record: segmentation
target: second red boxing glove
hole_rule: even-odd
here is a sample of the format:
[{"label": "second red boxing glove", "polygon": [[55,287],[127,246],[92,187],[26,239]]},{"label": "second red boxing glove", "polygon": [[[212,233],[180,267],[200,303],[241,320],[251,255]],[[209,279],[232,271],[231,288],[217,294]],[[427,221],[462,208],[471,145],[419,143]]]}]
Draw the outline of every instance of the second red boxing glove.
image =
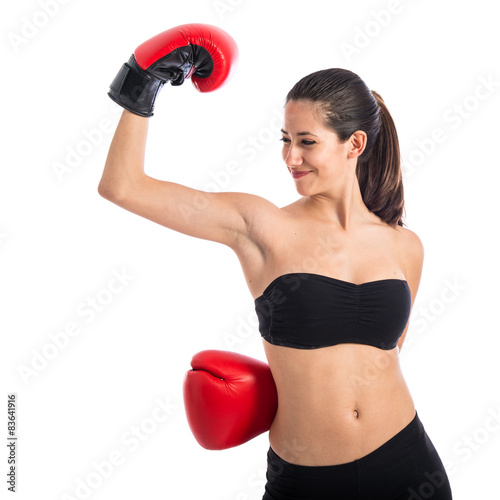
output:
[{"label": "second red boxing glove", "polygon": [[111,84],[108,94],[113,100],[126,109],[136,114],[148,117],[153,115],[154,103],[158,93],[166,82],[170,81],[172,85],[180,85],[189,77],[200,92],[208,92],[218,89],[227,82],[236,64],[238,57],[238,48],[231,36],[223,30],[215,26],[204,24],[185,24],[162,32],[138,46],[127,62],[122,67]]},{"label": "second red boxing glove", "polygon": [[225,449],[240,445],[269,430],[276,414],[278,403],[276,387],[269,367],[266,363],[238,353],[216,350],[205,350],[194,355],[191,362],[192,369],[185,374],[183,389],[185,410],[189,426],[199,444],[206,449],[213,450]]}]

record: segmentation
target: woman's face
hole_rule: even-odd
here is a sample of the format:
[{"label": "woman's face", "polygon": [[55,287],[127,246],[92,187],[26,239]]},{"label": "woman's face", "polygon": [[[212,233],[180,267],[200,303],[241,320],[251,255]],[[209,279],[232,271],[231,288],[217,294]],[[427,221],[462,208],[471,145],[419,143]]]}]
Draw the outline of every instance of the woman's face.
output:
[{"label": "woman's face", "polygon": [[286,105],[284,112],[284,126],[282,130],[282,137],[283,143],[282,155],[290,173],[310,172],[301,177],[293,176],[299,193],[305,196],[325,192],[343,184],[343,180],[352,180],[349,170],[349,152],[352,146],[349,141],[341,144],[336,133],[324,126],[318,113],[310,102],[304,101],[296,101],[290,100]]}]

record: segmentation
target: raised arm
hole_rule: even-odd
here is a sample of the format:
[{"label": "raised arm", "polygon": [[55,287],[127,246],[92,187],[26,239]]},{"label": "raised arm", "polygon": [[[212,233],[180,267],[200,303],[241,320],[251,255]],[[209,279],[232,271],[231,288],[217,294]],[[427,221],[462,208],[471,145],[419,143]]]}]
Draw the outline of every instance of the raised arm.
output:
[{"label": "raised arm", "polygon": [[249,194],[228,192],[214,193],[197,190],[177,183],[154,179],[144,173],[144,161],[149,119],[124,110],[111,143],[102,177],[98,187],[99,194],[122,208],[176,231],[199,238],[218,242],[233,247],[240,236],[247,234],[246,214],[248,214],[252,198],[259,198]]},{"label": "raised arm", "polygon": [[258,197],[243,193],[213,193],[197,190],[172,182],[157,180],[145,174],[144,161],[149,117],[153,115],[154,105],[157,94],[168,81],[174,86],[181,85],[189,77],[200,92],[211,92],[221,87],[227,82],[238,57],[238,50],[235,42],[228,33],[215,26],[202,24],[188,24],[175,27],[157,35],[138,46],[111,83],[108,95],[125,109],[115,132],[98,189],[100,195],[125,209],[171,229],[191,236],[223,243],[233,248],[247,231],[251,200]]}]

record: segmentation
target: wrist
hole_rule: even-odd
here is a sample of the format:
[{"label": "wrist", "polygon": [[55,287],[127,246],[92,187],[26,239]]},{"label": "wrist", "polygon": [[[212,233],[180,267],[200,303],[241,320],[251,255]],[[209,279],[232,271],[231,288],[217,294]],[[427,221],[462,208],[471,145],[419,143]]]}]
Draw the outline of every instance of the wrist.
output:
[{"label": "wrist", "polygon": [[132,54],[127,62],[123,64],[110,86],[108,94],[111,99],[127,110],[135,114],[146,117],[153,116],[154,104],[155,99],[159,91],[166,81],[158,78],[142,69],[137,63],[134,55]]}]

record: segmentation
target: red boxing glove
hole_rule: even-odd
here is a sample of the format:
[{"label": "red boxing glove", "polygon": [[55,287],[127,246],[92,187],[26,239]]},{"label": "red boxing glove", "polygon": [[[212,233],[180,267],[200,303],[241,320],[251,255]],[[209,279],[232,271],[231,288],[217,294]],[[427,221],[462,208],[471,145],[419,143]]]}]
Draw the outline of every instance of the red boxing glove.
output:
[{"label": "red boxing glove", "polygon": [[175,86],[183,84],[184,80],[191,77],[194,86],[201,92],[212,92],[224,85],[230,77],[238,59],[238,49],[236,43],[228,33],[218,27],[206,24],[185,24],[162,32],[138,46],[127,62],[122,67],[110,86],[109,96],[121,106],[136,114],[147,117],[152,116],[156,97],[164,84],[169,81]]},{"label": "red boxing glove", "polygon": [[191,362],[192,369],[185,374],[183,387],[184,403],[188,422],[195,438],[203,448],[211,450],[221,450],[237,446],[246,442],[260,434],[269,430],[276,414],[278,403],[276,387],[269,366],[263,362],[244,355],[227,351],[213,350],[205,350],[194,355]]}]

